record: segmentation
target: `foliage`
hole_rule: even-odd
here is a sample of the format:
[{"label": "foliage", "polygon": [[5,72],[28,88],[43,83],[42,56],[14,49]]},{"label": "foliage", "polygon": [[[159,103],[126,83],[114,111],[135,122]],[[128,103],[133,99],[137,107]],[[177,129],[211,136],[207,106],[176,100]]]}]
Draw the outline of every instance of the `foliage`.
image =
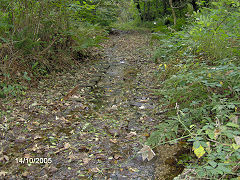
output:
[{"label": "foliage", "polygon": [[31,79],[30,83],[39,79],[54,71],[66,70],[74,65],[73,56],[75,60],[81,60],[90,47],[97,46],[105,38],[106,34],[103,26],[108,26],[111,22],[115,20],[116,12],[116,5],[115,1],[90,1],[61,0],[53,1],[47,0],[39,1],[5,0],[0,2],[0,73],[5,74],[9,74],[9,78],[3,78],[5,82],[1,85],[8,89],[8,85],[4,85],[8,80],[7,84],[16,79],[20,82],[25,80],[22,74],[26,71]]},{"label": "foliage", "polygon": [[[210,4],[212,8],[204,8],[199,12],[194,15],[192,24],[182,31],[166,35],[155,33],[153,35],[153,39],[159,41],[159,48],[155,51],[154,59],[158,66],[158,82],[161,86],[160,90],[154,90],[155,94],[163,97],[162,106],[169,109],[169,117],[162,126],[160,124],[157,131],[152,134],[149,139],[148,144],[154,146],[160,143],[174,142],[180,139],[187,139],[192,145],[193,150],[197,158],[199,158],[199,164],[188,163],[188,167],[194,169],[198,178],[207,178],[214,179],[225,178],[230,179],[239,175],[237,169],[240,151],[239,114],[240,102],[239,104],[240,90],[239,81],[240,77],[239,58],[239,27],[239,2],[224,0]],[[175,123],[175,126],[171,125]]]}]

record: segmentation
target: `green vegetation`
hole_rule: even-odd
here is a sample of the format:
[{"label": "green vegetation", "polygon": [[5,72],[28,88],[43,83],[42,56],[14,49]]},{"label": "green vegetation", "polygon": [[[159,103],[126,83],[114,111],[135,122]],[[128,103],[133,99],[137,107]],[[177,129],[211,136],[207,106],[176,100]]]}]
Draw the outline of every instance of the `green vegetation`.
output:
[{"label": "green vegetation", "polygon": [[155,94],[161,97],[161,105],[163,109],[169,109],[168,118],[165,122],[160,124],[157,131],[152,134],[147,143],[154,146],[160,143],[174,142],[177,140],[185,140],[192,143],[192,147],[196,156],[200,158],[198,163],[185,162],[188,168],[193,170],[196,174],[198,178],[228,179],[237,177],[240,155],[239,137],[240,133],[239,120],[240,98],[239,37],[240,30],[239,25],[240,21],[239,2],[237,1],[222,0],[217,2],[212,2],[210,8],[202,8],[200,12],[195,13],[189,20],[190,24],[181,31],[170,34],[153,33],[153,38],[158,41],[160,45],[155,52],[154,60],[158,65],[158,82],[161,86],[159,90],[154,90]]},{"label": "green vegetation", "polygon": [[87,50],[91,47],[98,46],[99,42],[106,37],[105,27],[109,25],[115,18],[116,10],[116,4],[111,1],[80,1],[70,0],[72,1],[62,0],[53,1],[47,0],[40,1],[10,0],[4,0],[0,2],[0,63],[1,91],[0,95],[9,94],[15,95],[15,89],[24,89],[26,84],[32,84],[41,78],[54,71],[59,71],[66,70],[73,67],[78,61],[82,61],[85,56],[89,54]]},{"label": "green vegetation", "polygon": [[[154,50],[152,61],[157,68],[152,86],[156,85],[156,89],[149,90],[159,98],[158,105],[165,117],[158,126],[154,127],[154,131],[147,140],[145,148],[152,153],[151,160],[155,155],[152,150],[156,146],[169,143],[185,143],[194,152],[182,158],[180,163],[190,169],[193,177],[199,179],[239,179],[240,139],[240,126],[239,122],[240,110],[240,25],[240,4],[238,0],[182,0],[133,0],[129,1],[119,0],[30,0],[1,0],[0,5],[0,100],[9,97],[25,96],[31,88],[37,86],[39,80],[46,78],[52,73],[66,71],[79,67],[78,65],[92,55],[91,51],[94,47],[101,48],[100,43],[107,39],[108,33],[119,33],[133,31],[152,31],[151,45]],[[102,126],[99,136],[104,134],[104,127],[114,139],[110,139],[114,145],[118,142],[117,136],[125,129],[122,116],[118,114],[113,118],[114,113],[121,105],[121,100],[116,99],[102,108],[102,103],[93,110],[94,105],[89,105],[87,101],[71,113],[80,112],[74,118],[81,121],[83,111],[90,108],[91,113],[81,131],[86,131],[86,135],[97,132],[99,120],[111,120],[111,124],[120,128],[121,132],[112,132],[105,121],[101,122]],[[135,62],[147,60],[133,53],[137,42],[137,34],[131,41],[136,42],[129,45],[127,40],[114,39],[118,44],[111,42],[108,48],[108,57],[113,58],[114,54],[118,56],[117,60],[124,60],[123,65],[129,66],[130,59]],[[42,109],[46,109],[53,105],[46,113],[46,119],[54,121],[51,126],[58,124],[58,120],[65,121],[67,128],[71,121],[68,117],[57,117],[62,113],[64,101],[58,102],[54,92],[52,102],[48,104],[48,97]],[[141,68],[132,67],[123,69],[112,73],[112,75],[123,72],[122,79],[131,87],[131,82],[137,79]],[[76,86],[76,82],[69,83],[77,92],[79,87],[89,87],[93,89],[107,71],[110,65],[105,70],[95,77],[94,85],[87,84]],[[99,153],[98,160],[104,159],[117,161],[124,158],[120,153],[113,156],[100,157],[101,153],[97,152],[85,159],[84,166],[93,158],[89,159]],[[88,70],[96,74],[102,71],[83,64],[87,67],[83,73],[78,75],[84,80],[88,78]],[[12,112],[10,105],[5,108],[1,103],[0,105],[6,112],[0,112],[0,117],[10,116]],[[30,102],[26,106],[28,115],[30,107],[40,106],[40,102]],[[73,95],[70,87],[61,88],[63,92],[59,95],[68,94]],[[108,99],[107,96],[112,96],[111,89],[106,88],[103,93],[110,92],[101,99]],[[143,44],[149,41],[141,40],[137,47],[146,50]],[[26,124],[35,117],[31,114],[23,120]],[[147,109],[144,105],[138,103],[137,109],[143,110]],[[58,139],[54,137],[48,143],[56,145]],[[81,145],[82,151],[91,152],[86,146]],[[6,132],[12,129],[7,126],[0,125]],[[140,103],[148,102],[149,98],[144,96]],[[137,136],[137,132],[130,132],[129,138]],[[50,119],[50,112],[59,110],[59,114],[53,114]],[[76,127],[72,127],[68,129],[73,135]],[[93,168],[92,174],[101,171],[97,168]],[[112,52],[119,47],[123,48],[118,53]],[[84,94],[78,96],[78,101],[82,101]],[[67,142],[62,150],[71,147]],[[33,115],[39,120],[45,119],[38,117],[40,113]],[[106,112],[111,112],[111,118],[106,117]],[[149,156],[146,151],[142,151],[145,157]],[[9,160],[8,155],[0,161]],[[135,122],[129,120],[128,125],[132,123],[135,127]],[[31,131],[30,125],[24,132]],[[126,96],[126,102],[130,104],[128,96]],[[94,147],[94,141],[99,142],[97,137],[92,142]],[[100,109],[100,113],[96,112],[96,119],[94,113]],[[118,91],[123,91],[118,85]],[[33,100],[29,98],[25,103]],[[54,151],[55,155],[61,151]],[[66,109],[70,105],[66,103]],[[145,117],[141,122],[145,123]],[[86,91],[82,89],[82,94]],[[101,137],[104,141],[106,137]],[[108,110],[107,105],[111,106]]]}]

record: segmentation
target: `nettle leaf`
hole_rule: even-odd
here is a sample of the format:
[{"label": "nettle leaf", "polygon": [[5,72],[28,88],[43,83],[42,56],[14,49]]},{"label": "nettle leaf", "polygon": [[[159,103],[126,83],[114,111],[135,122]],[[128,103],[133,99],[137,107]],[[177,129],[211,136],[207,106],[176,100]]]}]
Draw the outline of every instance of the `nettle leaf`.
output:
[{"label": "nettle leaf", "polygon": [[206,133],[209,137],[211,139],[215,139],[214,135],[215,137],[215,135],[213,130],[208,129],[207,128]]},{"label": "nettle leaf", "polygon": [[201,145],[197,148],[193,146],[193,150],[195,154],[198,158],[200,158],[205,154],[205,150],[204,149]]},{"label": "nettle leaf", "polygon": [[218,165],[217,164],[215,161],[209,161],[208,163],[214,168]]},{"label": "nettle leaf", "polygon": [[195,141],[193,144],[194,149],[195,148],[199,148],[200,144],[200,141]]},{"label": "nettle leaf", "polygon": [[231,122],[229,122],[225,125],[231,127],[239,128],[239,125]]}]

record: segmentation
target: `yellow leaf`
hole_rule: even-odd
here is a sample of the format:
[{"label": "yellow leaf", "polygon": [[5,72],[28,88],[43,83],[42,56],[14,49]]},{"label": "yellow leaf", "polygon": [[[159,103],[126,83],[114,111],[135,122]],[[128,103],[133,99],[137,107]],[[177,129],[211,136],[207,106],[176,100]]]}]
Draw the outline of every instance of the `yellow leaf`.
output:
[{"label": "yellow leaf", "polygon": [[211,78],[211,73],[210,74],[209,72],[208,77]]},{"label": "yellow leaf", "polygon": [[167,69],[167,64],[164,64],[165,70]]},{"label": "yellow leaf", "polygon": [[201,145],[197,148],[196,149],[193,145],[193,150],[195,154],[198,158],[202,157],[205,153],[205,150],[204,149]]},{"label": "yellow leaf", "polygon": [[234,150],[238,150],[240,147],[240,145],[238,145],[234,143],[233,142],[232,146]]}]

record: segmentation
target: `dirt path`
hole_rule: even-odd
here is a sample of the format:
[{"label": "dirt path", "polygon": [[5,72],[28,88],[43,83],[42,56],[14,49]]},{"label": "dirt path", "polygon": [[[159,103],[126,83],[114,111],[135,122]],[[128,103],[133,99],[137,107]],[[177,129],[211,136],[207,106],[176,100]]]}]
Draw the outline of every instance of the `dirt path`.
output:
[{"label": "dirt path", "polygon": [[[3,103],[5,114],[1,119],[0,148],[0,176],[6,179],[78,179],[166,179],[166,174],[172,173],[164,165],[164,156],[160,160],[156,157],[150,161],[143,161],[139,152],[150,133],[159,122],[158,105],[148,89],[154,86],[153,81],[155,66],[151,59],[151,49],[149,45],[149,35],[142,33],[124,33],[112,36],[103,44],[104,58],[84,64],[79,69],[69,73],[60,73],[41,82],[39,88],[31,91],[22,99],[9,99]],[[167,147],[175,151],[177,147]],[[50,163],[43,163],[39,161],[47,161]],[[161,172],[156,174],[156,169]]]}]

